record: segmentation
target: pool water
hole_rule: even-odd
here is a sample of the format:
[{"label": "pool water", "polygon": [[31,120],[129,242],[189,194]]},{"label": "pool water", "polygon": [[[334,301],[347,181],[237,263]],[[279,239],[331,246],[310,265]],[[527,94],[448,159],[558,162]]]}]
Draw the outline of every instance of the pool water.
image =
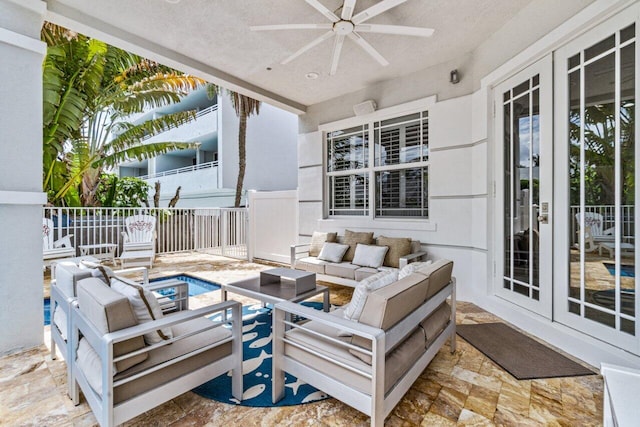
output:
[{"label": "pool water", "polygon": [[51,320],[50,307],[50,298],[44,298],[44,324],[45,326],[50,324]]},{"label": "pool water", "polygon": [[199,295],[204,293],[209,292],[220,289],[220,285],[214,282],[209,281],[184,274],[179,274],[181,275],[176,275],[156,278],[149,281],[154,282],[171,279],[176,279],[188,283],[188,292],[190,297]]},{"label": "pool water", "polygon": [[[621,277],[635,277],[635,265],[621,264],[620,267],[620,273]],[[605,262],[604,264],[607,269],[611,275],[615,275],[615,264],[613,263],[607,263]]]}]

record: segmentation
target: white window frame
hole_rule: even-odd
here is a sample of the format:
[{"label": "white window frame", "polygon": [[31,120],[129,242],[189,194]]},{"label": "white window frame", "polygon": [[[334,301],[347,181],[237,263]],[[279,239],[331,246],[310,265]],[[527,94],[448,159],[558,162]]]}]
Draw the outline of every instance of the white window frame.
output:
[{"label": "white window frame", "polygon": [[[328,172],[328,164],[324,164],[323,175],[325,185],[324,202],[325,218],[332,220],[349,220],[377,222],[418,222],[428,224],[430,218],[418,217],[375,217],[375,173],[386,170],[407,169],[429,167],[429,160],[419,162],[403,163],[395,165],[375,166],[374,123],[430,110],[436,103],[436,97],[432,96],[407,103],[379,110],[373,113],[319,125],[319,129],[323,134],[323,155],[326,163],[328,159],[328,152],[327,135],[332,132],[359,126],[367,125],[368,139],[369,148],[368,153],[369,157],[367,167],[349,171],[358,174],[367,174],[369,178],[369,194],[367,211],[366,215],[329,215],[330,199],[330,177],[336,175],[345,175],[344,171],[336,172]],[[430,194],[429,188],[427,188],[428,194]]]}]

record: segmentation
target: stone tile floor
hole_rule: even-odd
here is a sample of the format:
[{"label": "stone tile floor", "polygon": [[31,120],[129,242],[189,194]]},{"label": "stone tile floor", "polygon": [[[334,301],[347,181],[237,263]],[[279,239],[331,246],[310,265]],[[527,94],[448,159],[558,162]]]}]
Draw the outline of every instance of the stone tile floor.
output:
[{"label": "stone tile floor", "polygon": [[[386,426],[448,426],[456,425],[479,426],[578,426],[601,425],[603,382],[599,375],[565,378],[519,381],[515,379],[463,340],[457,336],[457,352],[450,354],[447,346],[443,348],[387,419]],[[44,345],[28,351],[0,358],[0,425],[15,426],[91,426],[97,423],[85,401],[76,407],[66,396],[66,363],[60,358],[52,360],[48,352],[49,327],[44,328]],[[368,417],[334,399],[304,405],[281,408],[253,408],[230,405],[209,400],[188,392],[128,422],[127,426],[275,426],[365,426],[370,422]],[[251,275],[270,266],[197,253],[160,256],[152,271],[152,277],[186,272],[204,278],[223,283]],[[458,306],[457,323],[496,322],[500,319],[470,303],[460,302]],[[350,299],[352,288],[331,285],[331,304],[342,305]],[[219,290],[191,299],[192,307],[219,301]]]}]

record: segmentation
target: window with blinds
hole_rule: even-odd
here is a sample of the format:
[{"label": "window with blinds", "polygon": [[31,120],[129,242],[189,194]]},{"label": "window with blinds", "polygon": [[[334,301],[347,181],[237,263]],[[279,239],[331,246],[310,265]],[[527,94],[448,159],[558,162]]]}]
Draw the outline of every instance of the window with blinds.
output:
[{"label": "window with blinds", "polygon": [[[368,216],[372,212],[375,217],[402,218],[428,218],[428,113],[425,111],[375,122],[352,128],[327,133],[327,173],[329,193],[329,216],[350,215]],[[373,129],[373,144],[369,144],[369,129]]]}]

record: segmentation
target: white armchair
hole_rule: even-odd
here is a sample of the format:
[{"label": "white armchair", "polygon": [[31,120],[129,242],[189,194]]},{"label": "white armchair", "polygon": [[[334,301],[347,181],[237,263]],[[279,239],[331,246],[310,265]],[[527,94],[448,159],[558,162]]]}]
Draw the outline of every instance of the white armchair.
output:
[{"label": "white armchair", "polygon": [[43,242],[43,259],[45,268],[50,265],[52,261],[63,258],[76,257],[76,251],[71,242],[71,238],[74,234],[68,234],[58,239],[54,240],[54,225],[52,220],[48,218],[43,218],[42,232]]},{"label": "white armchair", "polygon": [[[242,325],[241,306],[238,302],[230,301],[193,310],[188,310],[144,323],[139,324],[129,299],[95,277],[78,281],[78,301],[72,306],[71,362],[73,377],[72,395],[74,403],[78,404],[80,389],[101,426],[118,425],[214,378],[232,371],[232,394],[237,400],[242,400]],[[150,345],[145,344],[144,335],[171,328],[172,336]],[[221,312],[227,313],[227,320],[213,321],[204,317]]]},{"label": "white armchair", "polygon": [[139,214],[130,216],[125,219],[124,231],[122,232],[123,240],[123,251],[119,258],[123,267],[127,264],[131,266],[138,265],[142,265],[152,267],[155,256],[156,220],[155,216]]}]

